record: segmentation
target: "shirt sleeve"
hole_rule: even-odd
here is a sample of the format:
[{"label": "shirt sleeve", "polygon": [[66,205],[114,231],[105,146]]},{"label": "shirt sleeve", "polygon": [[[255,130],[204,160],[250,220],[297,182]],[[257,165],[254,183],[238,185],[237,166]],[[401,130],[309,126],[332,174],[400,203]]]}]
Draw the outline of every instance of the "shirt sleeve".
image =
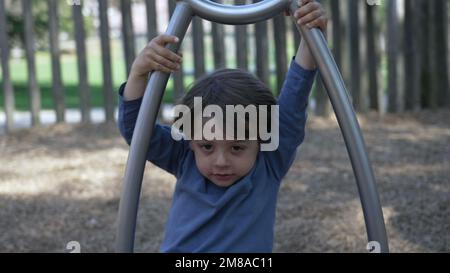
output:
[{"label": "shirt sleeve", "polygon": [[284,83],[278,100],[279,110],[279,146],[275,151],[267,152],[265,157],[269,167],[276,177],[280,181],[287,173],[295,158],[297,148],[304,140],[307,115],[306,108],[307,110],[308,100],[317,70],[306,70],[296,63],[293,57]]},{"label": "shirt sleeve", "polygon": [[[182,162],[185,157],[186,153],[189,149],[189,145],[187,141],[183,140],[177,141],[172,138],[170,126],[161,125],[156,122],[150,142],[149,149],[146,156],[147,160],[159,167],[178,177],[180,176]],[[123,95],[126,83],[123,83],[119,89],[119,104],[118,123],[119,131],[126,141],[130,146],[142,99],[143,98],[127,101],[124,100]]]}]

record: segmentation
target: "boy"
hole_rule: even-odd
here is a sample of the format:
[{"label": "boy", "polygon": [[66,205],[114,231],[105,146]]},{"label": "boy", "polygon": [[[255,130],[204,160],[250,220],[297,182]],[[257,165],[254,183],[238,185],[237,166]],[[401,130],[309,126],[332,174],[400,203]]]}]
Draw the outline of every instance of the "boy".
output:
[{"label": "boy", "polygon": [[[175,141],[172,137],[170,127],[157,124],[151,140],[147,159],[177,177],[172,205],[167,222],[164,240],[161,247],[161,252],[272,252],[276,204],[280,183],[294,160],[296,149],[303,141],[306,118],[306,110],[309,94],[316,72],[316,66],[306,43],[302,40],[295,58],[291,63],[278,103],[279,107],[279,147],[272,151],[261,151],[260,135],[257,139],[238,139],[216,140],[199,139]],[[161,35],[151,41],[134,61],[127,83],[121,86],[119,93],[119,128],[126,141],[130,144],[141,101],[147,82],[148,73],[155,70],[170,73],[179,69],[183,56],[171,52],[163,47],[168,43],[179,42],[176,37]],[[202,106],[214,105],[224,110],[227,105],[272,105],[277,104],[269,88],[249,73],[235,69],[222,69],[199,79],[185,96],[181,102],[192,110],[195,97],[202,98]],[[325,12],[320,4],[311,0],[303,0],[299,9],[294,14],[300,24],[325,30],[327,23]],[[230,133],[224,130],[223,135]]]}]

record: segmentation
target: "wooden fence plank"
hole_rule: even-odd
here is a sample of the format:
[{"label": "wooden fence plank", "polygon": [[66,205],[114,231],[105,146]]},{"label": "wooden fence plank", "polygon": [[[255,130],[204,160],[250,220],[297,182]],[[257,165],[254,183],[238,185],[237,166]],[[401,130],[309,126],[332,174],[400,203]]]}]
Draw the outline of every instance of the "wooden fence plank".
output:
[{"label": "wooden fence plank", "polygon": [[358,8],[360,0],[348,0],[349,26],[349,30],[348,37],[350,53],[349,55],[350,59],[349,61],[350,67],[350,75],[349,87],[350,91],[353,101],[353,105],[356,111],[360,110],[361,85],[360,78],[360,53],[359,23]]},{"label": "wooden fence plank", "polygon": [[107,12],[108,8],[108,4],[107,0],[99,0],[99,8],[100,30],[101,42],[103,77],[103,88],[104,104],[105,118],[106,122],[114,122],[114,108],[113,92],[112,69],[111,54],[110,43],[109,26],[109,22]]},{"label": "wooden fence plank", "polygon": [[59,39],[59,29],[58,0],[49,0],[47,1],[49,12],[49,39],[50,49],[52,68],[52,90],[53,100],[56,116],[56,121],[60,123],[65,121],[65,110],[64,93],[62,80],[61,73],[60,54]]},{"label": "wooden fence plank", "polygon": [[[255,34],[256,54],[255,59],[256,57],[256,73],[260,80],[269,85],[270,81],[269,82],[270,76],[268,54],[268,44],[267,25],[267,21],[263,21],[255,24]],[[260,2],[260,0],[253,0],[254,3]]]},{"label": "wooden fence plank", "polygon": [[[319,116],[328,117],[331,111],[331,106],[329,98],[327,93],[321,76],[319,72],[315,82],[315,93],[316,105],[315,114]],[[328,10],[328,1],[324,0],[320,1],[325,9]]]},{"label": "wooden fence plank", "polygon": [[40,90],[38,84],[36,75],[35,58],[35,47],[34,26],[34,22],[32,12],[32,4],[31,0],[22,0],[22,8],[24,19],[24,36],[26,56],[27,60],[28,80],[28,89],[30,102],[31,122],[34,127],[40,124],[40,113],[41,103]]},{"label": "wooden fence plank", "polygon": [[[183,65],[181,65],[181,69],[178,71],[172,74],[174,90],[173,91],[173,95],[174,101],[176,101],[183,95],[184,91],[184,78]],[[170,0],[169,1],[169,13],[171,17],[175,9],[176,5],[176,1]],[[182,47],[181,45],[179,52],[182,52]]]},{"label": "wooden fence plank", "polygon": [[7,132],[11,132],[14,128],[14,114],[15,106],[14,91],[12,85],[10,76],[9,63],[9,39],[7,33],[6,11],[5,6],[5,0],[0,0],[0,43],[2,75],[2,85],[4,97],[4,105],[6,120],[5,128]]},{"label": "wooden fence plank", "polygon": [[301,41],[301,36],[298,29],[297,28],[296,24],[292,19],[290,20],[291,24],[291,31],[293,36],[294,54],[296,54],[296,53]]},{"label": "wooden fence plank", "polygon": [[[224,40],[225,34],[224,26],[222,24],[212,23],[211,23],[213,46],[214,66],[216,69],[226,67],[226,60],[225,55],[226,57]],[[222,3],[222,1],[220,0],[210,0],[217,3]]]},{"label": "wooden fence plank", "polygon": [[279,14],[273,18],[272,23],[273,21],[275,51],[276,71],[277,87],[276,91],[278,95],[281,90],[283,85],[287,70],[287,54],[286,49],[287,51],[286,34],[286,23],[284,14]]},{"label": "wooden fence plank", "polygon": [[127,78],[130,73],[131,67],[134,61],[136,55],[135,52],[135,42],[134,38],[133,25],[131,11],[131,0],[120,0],[120,3],[122,15],[122,39],[125,58],[126,64],[126,68]]},{"label": "wooden fence plank", "polygon": [[157,22],[156,5],[155,0],[147,0],[145,1],[146,5],[147,23],[147,41],[150,42],[153,38],[157,36],[158,32],[157,26]]},{"label": "wooden fence plank", "polygon": [[[248,44],[247,37],[248,39],[247,25],[239,25],[235,27],[235,33],[236,55],[236,65],[239,69],[240,68],[248,70]],[[238,5],[245,5],[247,1],[243,0],[235,0],[235,4]]]},{"label": "wooden fence plank", "polygon": [[404,40],[404,60],[405,82],[404,101],[406,110],[418,111],[421,107],[421,97],[420,92],[421,87],[420,72],[420,38],[421,34],[420,27],[421,21],[419,17],[420,13],[418,7],[419,1],[415,0],[405,1],[405,9]]},{"label": "wooden fence plank", "polygon": [[397,10],[397,4],[396,0],[392,0],[387,3],[387,32],[388,72],[388,103],[387,108],[388,112],[393,113],[397,112],[399,109],[398,102],[397,73],[397,60],[398,52],[397,37],[398,33],[397,29],[398,25]]},{"label": "wooden fence plank", "polygon": [[204,38],[203,19],[199,18],[200,17],[195,16],[192,23],[192,37],[193,43],[194,65],[194,75],[197,80],[200,77],[205,74],[205,61],[204,54],[205,56]]},{"label": "wooden fence plank", "polygon": [[368,62],[367,66],[368,72],[368,79],[369,109],[376,110],[380,110],[381,105],[379,102],[380,93],[379,84],[379,64],[380,64],[378,56],[379,48],[378,36],[379,34],[376,12],[377,6],[371,5],[365,5],[366,9],[366,29],[367,37],[366,41]]},{"label": "wooden fence plank", "polygon": [[342,29],[341,18],[340,13],[339,0],[330,0],[331,17],[332,31],[332,36],[333,46],[332,50],[335,61],[339,68],[341,67],[342,59]]},{"label": "wooden fence plank", "polygon": [[448,6],[448,0],[436,0],[432,2],[432,8],[434,11],[433,17],[434,25],[434,43],[435,47],[433,51],[435,53],[432,59],[436,61],[432,70],[436,72],[432,73],[436,96],[436,102],[438,107],[450,107],[450,97],[449,74],[448,59],[444,58],[448,55]]},{"label": "wooden fence plank", "polygon": [[78,4],[74,4],[72,7],[75,30],[75,36],[77,55],[78,72],[79,82],[79,95],[80,99],[81,119],[81,123],[87,123],[91,122],[90,113],[90,95],[91,91],[88,82],[87,72],[86,53],[85,38],[86,36],[84,26],[84,22],[82,12],[82,3]]}]

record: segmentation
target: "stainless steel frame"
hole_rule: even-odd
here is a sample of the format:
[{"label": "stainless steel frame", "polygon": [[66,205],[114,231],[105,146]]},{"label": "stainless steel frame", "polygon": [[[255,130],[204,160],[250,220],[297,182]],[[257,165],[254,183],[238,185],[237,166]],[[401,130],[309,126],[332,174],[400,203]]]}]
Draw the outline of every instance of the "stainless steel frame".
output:
[{"label": "stainless steel frame", "polygon": [[[389,251],[383,215],[373,173],[359,125],[342,78],[324,37],[320,30],[301,27],[300,31],[312,52],[317,64],[340,126],[352,164],[360,196],[369,241],[377,241],[380,245],[382,253]],[[116,252],[133,252],[136,221],[143,174],[150,140],[156,120],[164,90],[170,75],[162,72],[153,72],[149,80],[138,117],[132,140],[126,168],[121,199],[119,209],[116,242]],[[172,44],[167,47],[171,50],[177,52],[193,16],[199,16],[205,19],[219,23],[236,25],[254,23],[268,19],[288,9],[293,13],[298,7],[296,0],[267,0],[254,4],[243,6],[228,6],[205,0],[183,0],[178,2],[165,34],[175,35],[181,39],[177,45]]]}]

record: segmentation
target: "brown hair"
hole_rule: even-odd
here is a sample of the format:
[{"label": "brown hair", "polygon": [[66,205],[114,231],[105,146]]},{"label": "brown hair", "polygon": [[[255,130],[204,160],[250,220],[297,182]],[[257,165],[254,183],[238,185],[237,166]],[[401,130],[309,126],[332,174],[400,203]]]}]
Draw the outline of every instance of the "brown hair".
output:
[{"label": "brown hair", "polygon": [[[266,105],[269,107],[272,105],[276,105],[276,101],[271,91],[267,85],[250,73],[242,69],[218,69],[210,74],[206,74],[194,82],[187,93],[179,100],[178,104],[186,105],[191,111],[191,119],[193,122],[194,97],[201,97],[203,110],[207,105],[218,105],[225,113],[226,105],[241,105],[245,107],[249,105],[256,105],[254,106]],[[269,113],[267,116],[267,128],[271,131],[271,122],[270,109],[268,109]],[[248,125],[248,119],[246,114],[245,121]],[[258,114],[258,125],[259,123],[259,112]],[[246,136],[249,134],[246,131]],[[175,119],[178,120],[180,116]]]}]

